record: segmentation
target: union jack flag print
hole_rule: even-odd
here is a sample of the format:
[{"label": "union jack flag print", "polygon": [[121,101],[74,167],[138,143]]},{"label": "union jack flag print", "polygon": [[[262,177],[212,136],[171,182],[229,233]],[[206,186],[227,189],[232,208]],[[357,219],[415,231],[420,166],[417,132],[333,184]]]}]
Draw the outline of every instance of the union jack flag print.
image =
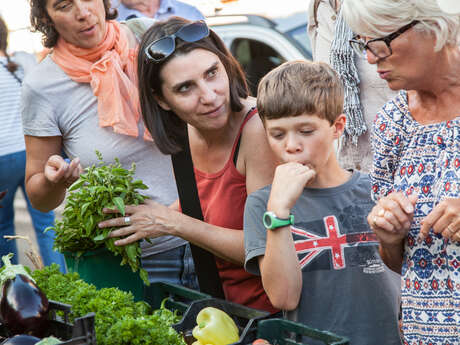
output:
[{"label": "union jack flag print", "polygon": [[365,232],[346,234],[341,233],[336,217],[332,215],[322,218],[326,232],[326,236],[320,236],[312,232],[291,226],[292,233],[296,235],[295,246],[297,254],[301,256],[300,263],[302,269],[310,263],[314,259],[324,251],[331,251],[333,267],[336,270],[344,269],[346,265],[344,252],[344,248],[356,246],[360,243],[364,243],[370,245],[377,245],[378,243],[376,236],[373,232]]}]

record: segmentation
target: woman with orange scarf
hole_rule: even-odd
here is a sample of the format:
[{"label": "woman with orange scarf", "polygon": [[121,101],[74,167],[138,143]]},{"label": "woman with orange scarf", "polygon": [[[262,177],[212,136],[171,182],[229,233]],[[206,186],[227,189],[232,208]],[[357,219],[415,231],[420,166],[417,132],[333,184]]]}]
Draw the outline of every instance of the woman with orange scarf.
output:
[{"label": "woman with orange scarf", "polygon": [[[127,167],[136,162],[136,178],[141,179],[150,188],[144,192],[150,198],[166,205],[173,203],[177,198],[170,157],[161,153],[153,142],[141,119],[136,74],[136,51],[139,42],[129,26],[115,21],[116,11],[110,8],[110,0],[30,0],[32,28],[42,33],[45,47],[51,48],[51,52],[23,82],[23,119],[27,154],[26,183],[27,192],[34,207],[42,211],[54,210],[63,200],[67,189],[78,177],[84,167],[97,163],[96,148],[107,163],[119,157],[121,164]],[[167,236],[149,243],[142,242],[142,263],[152,281],[165,281],[197,288],[193,265],[187,242],[177,237]],[[68,163],[61,156],[62,150],[72,160]]]}]

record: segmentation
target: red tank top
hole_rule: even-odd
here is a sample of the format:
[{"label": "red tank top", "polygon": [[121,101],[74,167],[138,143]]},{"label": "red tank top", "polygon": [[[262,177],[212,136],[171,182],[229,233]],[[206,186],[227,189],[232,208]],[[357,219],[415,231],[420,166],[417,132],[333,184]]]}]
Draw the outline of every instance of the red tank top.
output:
[{"label": "red tank top", "polygon": [[[237,229],[242,232],[243,226],[244,207],[247,196],[245,176],[239,173],[234,164],[234,155],[243,129],[248,120],[257,113],[257,109],[253,108],[247,115],[240,128],[232,149],[230,157],[223,169],[216,173],[205,173],[195,169],[196,180],[204,221],[210,224],[232,229]],[[243,267],[216,257],[216,263],[222,283],[226,299],[230,301],[254,308],[274,312],[278,311],[271,304],[263,288],[260,277],[250,274],[245,271]]]}]

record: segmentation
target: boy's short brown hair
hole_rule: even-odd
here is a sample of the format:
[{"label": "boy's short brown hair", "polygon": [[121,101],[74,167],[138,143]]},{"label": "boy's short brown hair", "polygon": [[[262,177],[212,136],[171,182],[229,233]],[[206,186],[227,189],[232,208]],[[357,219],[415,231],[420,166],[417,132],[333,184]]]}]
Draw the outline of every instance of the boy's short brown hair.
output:
[{"label": "boy's short brown hair", "polygon": [[327,120],[332,124],[339,115],[343,113],[343,104],[344,94],[342,84],[337,74],[328,64],[320,62],[314,62],[303,60],[297,60],[284,63],[271,71],[260,81],[258,88],[257,105],[259,114],[262,120],[276,119],[284,117],[297,116],[303,114],[311,114]]}]

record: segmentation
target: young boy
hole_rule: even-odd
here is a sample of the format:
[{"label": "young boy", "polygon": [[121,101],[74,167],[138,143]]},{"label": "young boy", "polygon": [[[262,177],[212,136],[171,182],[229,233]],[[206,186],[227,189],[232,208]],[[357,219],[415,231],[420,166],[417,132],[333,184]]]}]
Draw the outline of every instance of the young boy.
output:
[{"label": "young boy", "polygon": [[283,310],[289,310],[287,317],[315,328],[348,337],[352,345],[401,344],[398,328],[400,277],[386,267],[379,256],[377,239],[368,226],[366,218],[373,205],[370,195],[370,182],[368,176],[357,171],[346,171],[339,166],[334,149],[334,142],[343,132],[347,118],[342,114],[343,90],[337,75],[327,64],[302,61],[294,61],[283,64],[266,75],[259,84],[257,106],[265,127],[270,146],[280,162],[275,173],[273,184],[251,194],[246,201],[244,225],[246,259],[245,266],[248,272],[261,275],[264,287],[273,305]]}]

